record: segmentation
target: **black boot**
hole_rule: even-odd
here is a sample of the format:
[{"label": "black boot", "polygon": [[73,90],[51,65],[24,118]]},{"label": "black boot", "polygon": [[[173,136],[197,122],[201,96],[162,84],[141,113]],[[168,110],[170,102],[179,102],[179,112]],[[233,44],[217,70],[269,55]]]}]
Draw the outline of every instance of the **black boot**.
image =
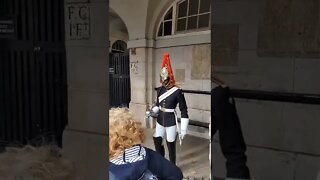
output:
[{"label": "black boot", "polygon": [[176,164],[176,146],[175,141],[171,142],[168,142],[167,140],[167,145],[169,153],[169,157],[170,161],[174,164]]},{"label": "black boot", "polygon": [[155,148],[156,152],[160,153],[163,157],[165,156],[165,152],[164,147],[162,144],[162,137],[153,137]]}]

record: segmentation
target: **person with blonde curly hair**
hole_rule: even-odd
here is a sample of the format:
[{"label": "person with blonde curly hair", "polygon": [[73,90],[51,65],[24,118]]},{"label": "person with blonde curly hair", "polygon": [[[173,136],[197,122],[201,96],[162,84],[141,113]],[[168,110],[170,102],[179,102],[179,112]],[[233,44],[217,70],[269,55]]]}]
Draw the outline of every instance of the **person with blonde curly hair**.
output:
[{"label": "person with blonde curly hair", "polygon": [[130,180],[135,180],[142,179],[150,175],[151,179],[172,180],[181,180],[183,176],[182,172],[177,166],[166,159],[158,153],[148,148],[141,145],[144,141],[145,137],[141,123],[136,120],[132,112],[127,108],[113,108],[109,110],[109,179]]}]

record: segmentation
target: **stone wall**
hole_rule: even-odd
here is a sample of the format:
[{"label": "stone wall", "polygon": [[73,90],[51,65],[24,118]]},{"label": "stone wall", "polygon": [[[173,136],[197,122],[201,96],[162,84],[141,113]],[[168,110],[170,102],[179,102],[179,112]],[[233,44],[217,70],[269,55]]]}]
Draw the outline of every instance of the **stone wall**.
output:
[{"label": "stone wall", "polygon": [[[246,0],[229,1],[225,0],[216,0],[213,5],[213,46],[213,57],[212,62],[213,73],[225,81],[231,88],[283,92],[306,93],[320,94],[320,86],[316,79],[320,74],[319,67],[320,67],[318,42],[315,40],[319,38],[318,16],[319,0],[307,2],[300,0],[267,1],[263,0],[254,1]],[[320,147],[317,139],[320,135],[317,127],[320,127],[320,106],[277,102],[237,99],[237,105],[245,139],[248,146],[248,162],[253,178],[261,180],[277,179],[286,180],[316,180],[320,178]],[[213,151],[213,175],[224,176],[225,171],[222,157],[218,143],[216,136]]]}]

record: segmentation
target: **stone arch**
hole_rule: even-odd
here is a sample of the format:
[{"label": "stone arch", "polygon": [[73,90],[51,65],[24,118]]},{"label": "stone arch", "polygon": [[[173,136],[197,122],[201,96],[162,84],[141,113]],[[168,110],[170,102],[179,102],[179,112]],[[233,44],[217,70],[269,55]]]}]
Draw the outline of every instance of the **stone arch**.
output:
[{"label": "stone arch", "polygon": [[111,52],[112,45],[115,42],[119,40],[123,41],[126,43],[128,42],[129,38],[128,28],[123,20],[115,11],[110,8],[109,11],[109,33],[110,49]]},{"label": "stone arch", "polygon": [[[114,1],[110,1],[109,5],[110,9],[117,13],[121,18],[125,24],[128,30],[129,36],[129,40],[137,40],[145,38],[146,30],[146,20],[147,18],[148,0],[138,1],[126,1],[126,3],[124,6],[123,2],[125,1],[120,1],[116,0]],[[137,11],[132,7],[139,7],[139,11]]]}]

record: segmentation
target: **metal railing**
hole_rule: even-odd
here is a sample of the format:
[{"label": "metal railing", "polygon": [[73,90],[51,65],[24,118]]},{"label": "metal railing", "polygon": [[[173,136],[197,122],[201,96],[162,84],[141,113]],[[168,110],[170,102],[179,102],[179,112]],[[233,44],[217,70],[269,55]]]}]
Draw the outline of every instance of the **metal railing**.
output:
[{"label": "metal railing", "polygon": [[[300,93],[280,92],[268,91],[254,90],[236,89],[232,89],[231,87],[230,91],[232,96],[236,98],[244,99],[261,100],[265,101],[286,102],[292,103],[311,104],[320,104],[320,94],[310,94]],[[211,92],[209,91],[186,90],[185,90],[181,90],[185,93],[211,95]],[[155,88],[156,91],[159,88]]]}]

